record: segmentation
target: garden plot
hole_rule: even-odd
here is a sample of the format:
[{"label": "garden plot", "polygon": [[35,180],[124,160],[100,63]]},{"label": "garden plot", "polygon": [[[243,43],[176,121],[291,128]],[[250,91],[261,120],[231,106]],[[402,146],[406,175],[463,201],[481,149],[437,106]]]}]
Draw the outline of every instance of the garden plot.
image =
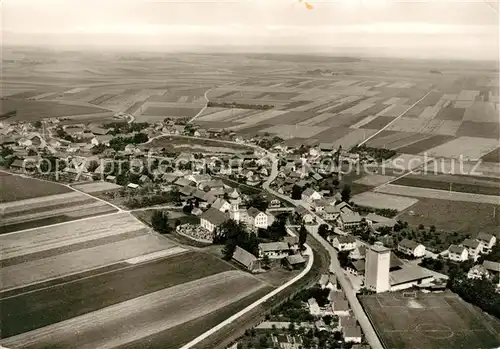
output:
[{"label": "garden plot", "polygon": [[494,195],[488,195],[457,192],[451,192],[447,190],[442,190],[425,188],[404,186],[403,185],[387,184],[374,189],[375,192],[396,195],[400,195],[419,198],[425,198],[458,201],[481,203],[498,205],[499,201],[499,197]]},{"label": "garden plot", "polygon": [[402,211],[418,202],[417,199],[400,196],[390,195],[372,192],[365,192],[353,196],[352,200],[356,205],[375,208],[378,209],[392,209]]},{"label": "garden plot", "polygon": [[460,137],[446,143],[430,149],[426,152],[430,155],[428,156],[450,158],[459,158],[470,159],[472,160],[480,158],[498,147],[498,139],[494,139],[474,137]]},{"label": "garden plot", "polygon": [[155,234],[144,233],[144,235],[120,241],[52,256],[5,267],[0,271],[2,279],[1,289],[5,290],[24,286],[54,278],[90,270],[124,261],[131,258],[167,249],[173,247],[172,243],[167,240],[163,237]]},{"label": "garden plot", "polygon": [[92,193],[104,191],[115,190],[122,188],[122,186],[113,183],[102,181],[98,181],[100,182],[86,183],[88,184],[73,185],[74,188],[78,190],[82,191],[86,193]]}]

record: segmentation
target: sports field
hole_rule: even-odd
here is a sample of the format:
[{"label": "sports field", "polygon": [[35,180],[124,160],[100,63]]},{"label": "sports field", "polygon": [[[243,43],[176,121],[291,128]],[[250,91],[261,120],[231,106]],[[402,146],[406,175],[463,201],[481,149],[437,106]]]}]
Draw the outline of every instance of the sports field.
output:
[{"label": "sports field", "polygon": [[500,321],[467,303],[451,292],[426,294],[419,292],[395,292],[380,294],[359,296],[361,302],[377,332],[385,348],[439,349],[448,348],[466,348],[483,349],[497,347],[500,342]]}]

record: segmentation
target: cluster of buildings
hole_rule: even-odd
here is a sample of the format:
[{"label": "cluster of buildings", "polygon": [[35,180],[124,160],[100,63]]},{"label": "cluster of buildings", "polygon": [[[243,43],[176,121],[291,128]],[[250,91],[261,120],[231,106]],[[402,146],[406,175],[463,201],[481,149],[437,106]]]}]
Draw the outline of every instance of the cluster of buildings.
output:
[{"label": "cluster of buildings", "polygon": [[[349,304],[344,293],[337,285],[337,280],[335,274],[322,274],[318,283],[321,288],[329,290],[327,303],[323,306],[320,306],[315,298],[310,298],[307,302],[309,313],[315,318],[314,327],[319,331],[328,331],[332,332],[341,331],[345,342],[356,343],[361,343],[362,339],[362,331],[350,309]],[[326,316],[338,317],[338,321],[335,327],[326,325],[322,318]]]}]

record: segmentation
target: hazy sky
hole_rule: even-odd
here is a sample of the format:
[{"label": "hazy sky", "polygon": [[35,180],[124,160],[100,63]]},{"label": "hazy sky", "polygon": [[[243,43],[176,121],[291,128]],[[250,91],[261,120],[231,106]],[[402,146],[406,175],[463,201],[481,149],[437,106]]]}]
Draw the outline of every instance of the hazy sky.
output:
[{"label": "hazy sky", "polygon": [[497,3],[488,4],[482,0],[462,1],[421,1],[360,0],[308,1],[314,8],[309,10],[298,0],[223,0],[219,1],[123,0],[3,0],[2,17],[3,38],[5,43],[69,44],[122,46],[153,45],[165,48],[176,45],[200,46],[215,45],[278,46],[286,45],[315,47],[327,50],[338,47],[350,48],[371,47],[385,48],[392,51],[405,50],[431,55],[446,53],[484,58],[496,58],[498,54],[498,12],[492,7],[499,8]]}]

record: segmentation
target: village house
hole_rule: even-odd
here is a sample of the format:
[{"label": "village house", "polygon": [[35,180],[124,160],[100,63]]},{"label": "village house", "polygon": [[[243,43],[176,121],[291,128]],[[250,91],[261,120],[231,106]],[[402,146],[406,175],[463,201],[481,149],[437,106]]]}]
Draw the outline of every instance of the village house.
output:
[{"label": "village house", "polygon": [[268,225],[268,216],[263,212],[262,212],[256,208],[252,207],[251,207],[247,209],[246,214],[246,223],[251,227],[267,229]]},{"label": "village house", "polygon": [[333,246],[334,247],[339,251],[350,251],[355,249],[356,247],[356,240],[353,236],[349,235],[339,235],[341,236],[336,236],[332,237],[331,242]]},{"label": "village house", "polygon": [[217,209],[211,207],[201,215],[200,220],[200,225],[207,230],[212,233],[214,232],[215,228],[219,226],[229,219],[228,215],[222,212]]},{"label": "village house", "polygon": [[340,227],[344,230],[354,230],[360,227],[362,222],[362,218],[359,214],[359,213],[352,211],[348,212],[344,212],[341,210],[339,219],[337,220],[339,224]]},{"label": "village house", "polygon": [[222,212],[226,212],[230,210],[231,209],[231,205],[226,200],[219,198],[217,198],[215,202],[212,205],[213,208],[217,209]]},{"label": "village house", "polygon": [[302,221],[306,224],[310,224],[314,221],[314,217],[307,209],[300,205],[295,208],[295,213],[296,213],[301,217]]},{"label": "village house", "polygon": [[398,245],[397,247],[398,251],[399,251],[405,254],[413,257],[418,258],[424,257],[426,253],[426,249],[425,246],[412,240],[407,239],[403,239]]},{"label": "village house", "polygon": [[261,243],[258,245],[259,253],[259,258],[266,256],[271,259],[281,259],[286,257],[290,254],[290,249],[288,243],[284,242],[271,242],[269,243]]},{"label": "village house", "polygon": [[298,254],[293,254],[295,255],[290,255],[284,258],[284,265],[290,269],[293,270],[299,269],[305,266],[306,262],[306,261],[302,255]]},{"label": "village house", "polygon": [[91,140],[91,144],[95,146],[101,145],[102,144],[108,146],[109,146],[111,141],[113,138],[113,136],[111,135],[100,135],[93,137]]},{"label": "village house", "polygon": [[362,341],[362,337],[361,328],[358,326],[347,326],[342,329],[342,330],[344,341],[347,343],[361,343]]},{"label": "village house", "polygon": [[397,223],[397,221],[393,219],[381,216],[374,213],[370,213],[364,217],[368,225],[372,226],[374,229],[378,229],[383,227],[387,227],[394,228],[394,227]]},{"label": "village house", "polygon": [[455,245],[453,244],[449,246],[448,251],[448,257],[450,260],[455,261],[462,262],[467,260],[468,258],[468,250],[463,246]]},{"label": "village house", "polygon": [[323,214],[323,218],[327,221],[334,221],[338,220],[340,216],[340,212],[339,208],[333,205],[328,205],[324,207],[322,214]]},{"label": "village house", "polygon": [[236,246],[232,257],[233,260],[244,267],[249,271],[253,273],[259,272],[262,271],[261,264],[260,266],[260,261],[253,255],[247,251],[238,246]]},{"label": "village house", "polygon": [[297,236],[286,236],[283,238],[283,242],[287,243],[289,247],[290,250],[294,253],[296,253],[299,249],[299,240]]},{"label": "village house", "polygon": [[334,274],[322,274],[319,281],[318,280],[318,284],[321,288],[322,289],[328,289],[332,290],[336,289],[337,282],[336,278]]},{"label": "village house", "polygon": [[366,265],[365,260],[354,260],[349,262],[346,267],[346,271],[351,274],[359,277],[364,278]]},{"label": "village house", "polygon": [[487,233],[481,232],[480,232],[476,238],[476,240],[480,242],[482,245],[482,253],[489,253],[493,247],[496,243],[496,236]]},{"label": "village house", "polygon": [[474,260],[476,262],[479,256],[482,251],[482,246],[480,242],[476,240],[469,239],[465,239],[462,243],[462,244],[467,250],[468,254],[468,258],[470,258]]},{"label": "village house", "polygon": [[309,313],[314,316],[321,316],[322,314],[321,308],[319,306],[315,298],[311,298],[307,301],[309,309]]},{"label": "village house", "polygon": [[349,314],[349,305],[347,300],[343,291],[338,291],[340,292],[333,292],[332,295],[332,299],[330,300],[330,304],[334,315],[341,316],[348,316]]},{"label": "village house", "polygon": [[366,247],[363,245],[362,245],[352,250],[349,254],[349,259],[354,260],[364,259],[366,256]]},{"label": "village house", "polygon": [[476,279],[489,278],[489,273],[487,269],[482,265],[474,265],[468,272],[467,277],[470,279]]},{"label": "village house", "polygon": [[483,265],[486,269],[492,275],[499,275],[500,273],[500,264],[499,262],[495,262],[486,260],[484,262],[483,260]]},{"label": "village house", "polygon": [[322,197],[320,193],[311,188],[307,188],[302,192],[301,197],[302,200],[310,204],[314,201],[316,200],[320,200]]}]

